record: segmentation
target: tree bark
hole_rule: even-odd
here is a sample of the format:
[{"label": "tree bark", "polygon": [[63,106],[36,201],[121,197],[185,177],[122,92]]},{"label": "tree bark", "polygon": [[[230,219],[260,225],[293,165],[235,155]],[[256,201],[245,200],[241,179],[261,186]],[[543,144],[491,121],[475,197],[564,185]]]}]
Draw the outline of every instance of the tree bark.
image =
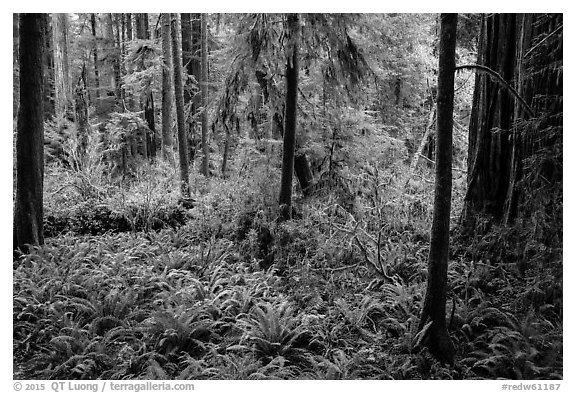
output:
[{"label": "tree bark", "polygon": [[[156,154],[156,134],[155,119],[153,95],[150,81],[148,81],[145,86],[144,91],[140,99],[141,101],[141,107],[144,112],[144,118],[148,125],[149,130],[146,134],[145,139],[146,150],[145,155],[150,158],[154,158]],[[137,39],[142,40],[148,40],[150,36],[149,30],[148,13],[140,13],[136,15],[136,29]],[[141,69],[144,69],[144,62],[142,59]]]},{"label": "tree bark", "polygon": [[447,276],[452,183],[452,139],[454,96],[454,80],[457,14],[442,14],[440,25],[439,65],[437,111],[436,175],[433,222],[431,232],[431,242],[429,254],[427,288],[419,327],[421,331],[430,322],[424,341],[432,353],[443,361],[453,362],[455,349],[447,331],[445,310],[446,306]]},{"label": "tree bark", "polygon": [[72,114],[72,88],[71,90],[68,50],[69,43],[68,40],[68,18],[67,14],[54,14],[52,18],[53,24],[54,54],[55,84],[55,107],[57,116],[64,116]]},{"label": "tree bark", "polygon": [[78,163],[80,169],[85,167],[89,133],[88,108],[86,82],[86,68],[84,63],[81,75],[75,89],[75,111],[77,127],[77,136],[79,141],[78,152],[78,157],[80,161]]},{"label": "tree bark", "polygon": [[[531,193],[526,186],[520,189],[524,175],[536,169],[527,167],[528,159],[540,150],[561,146],[561,142],[544,137],[548,142],[537,141],[534,133],[521,132],[520,123],[534,113],[538,116],[544,116],[549,126],[561,127],[562,101],[562,59],[561,38],[554,40],[554,32],[562,26],[562,15],[548,14],[535,15],[529,14],[492,14],[483,17],[482,22],[477,64],[481,67],[486,67],[500,76],[503,82],[518,92],[518,97],[485,72],[477,72],[469,132],[468,171],[468,187],[461,222],[465,230],[477,231],[476,218],[479,214],[487,216],[497,222],[512,223],[519,212],[520,202]],[[546,179],[551,183],[559,182],[561,170],[558,166],[552,165],[551,176]]]},{"label": "tree bark", "polygon": [[287,18],[287,30],[288,40],[286,74],[286,97],[284,126],[282,171],[279,200],[280,210],[280,219],[285,220],[291,219],[292,213],[292,177],[294,169],[295,135],[296,131],[297,109],[298,69],[298,52],[300,40],[299,23],[299,18],[298,14],[289,14]]},{"label": "tree bark", "polygon": [[[185,84],[184,89],[184,101],[185,105],[191,103],[189,112],[186,119],[189,154],[189,159],[193,163],[198,143],[201,138],[197,138],[196,124],[198,116],[198,112],[201,105],[201,94],[197,94],[198,84],[201,80],[201,14],[196,13],[192,14],[188,13],[181,14],[182,26],[182,52]],[[193,79],[188,77],[193,75]]]},{"label": "tree bark", "polygon": [[97,37],[96,30],[96,18],[94,13],[91,13],[91,28],[93,39],[93,57],[94,65],[95,87],[95,94],[97,101],[100,97],[100,83],[99,76],[98,53]]},{"label": "tree bark", "polygon": [[171,25],[172,47],[174,74],[174,83],[176,110],[177,120],[180,174],[181,184],[181,190],[184,197],[189,197],[190,195],[188,158],[187,155],[188,152],[184,112],[184,102],[182,76],[182,64],[181,45],[180,41],[181,33],[179,26],[177,14],[171,14]]},{"label": "tree bark", "polygon": [[44,167],[43,136],[43,123],[44,119],[43,108],[44,103],[43,94],[43,51],[46,14],[20,14],[19,33],[20,95],[20,104],[18,114],[16,144],[16,193],[13,229],[13,247],[15,251],[19,249],[28,253],[30,245],[40,245],[44,243],[43,228],[43,177]]},{"label": "tree bark", "polygon": [[172,89],[171,76],[172,62],[170,36],[170,14],[164,13],[161,17],[161,21],[162,25],[161,29],[162,39],[163,63],[162,76],[162,151],[165,159],[170,159],[173,142],[172,133]]},{"label": "tree bark", "polygon": [[53,29],[50,22],[51,16],[48,14],[45,19],[45,25],[44,54],[44,114],[45,120],[51,119],[56,115],[55,100],[55,85],[54,62],[54,51],[53,46],[54,42],[53,35]]},{"label": "tree bark", "polygon": [[207,88],[208,78],[208,63],[207,20],[207,15],[202,13],[201,18],[201,87],[201,94],[202,116],[201,115],[202,123],[201,133],[202,147],[202,162],[201,171],[204,176],[209,176],[209,157],[208,134],[208,112],[207,108],[208,100],[207,96],[208,92]]},{"label": "tree bark", "polygon": [[[302,192],[305,197],[312,194],[314,182],[314,178],[307,155],[303,152],[299,151],[300,145],[297,137],[295,135],[295,148],[294,171],[301,188]],[[269,137],[275,139],[282,138],[284,134],[284,127],[281,115],[276,108],[271,108],[271,113],[270,120],[271,124],[270,128]],[[262,71],[256,70],[255,75],[264,99],[264,104],[269,104],[270,91],[266,77],[266,73]]]}]

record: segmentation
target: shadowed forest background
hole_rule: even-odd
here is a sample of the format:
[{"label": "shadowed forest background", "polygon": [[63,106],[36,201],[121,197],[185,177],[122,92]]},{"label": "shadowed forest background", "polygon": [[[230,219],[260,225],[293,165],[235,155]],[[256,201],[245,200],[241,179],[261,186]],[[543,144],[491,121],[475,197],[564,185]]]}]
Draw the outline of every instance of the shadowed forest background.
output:
[{"label": "shadowed forest background", "polygon": [[69,14],[13,14],[14,227],[13,248],[13,376],[19,379],[563,379],[563,177],[563,15],[557,14],[223,14],[67,13]]}]

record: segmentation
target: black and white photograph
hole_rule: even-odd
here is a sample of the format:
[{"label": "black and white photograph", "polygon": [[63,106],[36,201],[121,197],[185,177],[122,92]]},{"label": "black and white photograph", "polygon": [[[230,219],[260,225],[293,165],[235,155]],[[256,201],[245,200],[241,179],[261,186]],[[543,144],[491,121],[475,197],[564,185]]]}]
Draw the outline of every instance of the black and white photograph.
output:
[{"label": "black and white photograph", "polygon": [[[371,13],[367,12],[281,13],[13,13],[12,112],[12,208],[5,221],[12,219],[12,340],[13,391],[216,390],[195,381],[250,380],[497,381],[487,390],[559,390],[564,379],[563,298],[563,13],[523,13],[520,6],[517,13]],[[161,7],[164,11],[194,10],[194,3]]]}]

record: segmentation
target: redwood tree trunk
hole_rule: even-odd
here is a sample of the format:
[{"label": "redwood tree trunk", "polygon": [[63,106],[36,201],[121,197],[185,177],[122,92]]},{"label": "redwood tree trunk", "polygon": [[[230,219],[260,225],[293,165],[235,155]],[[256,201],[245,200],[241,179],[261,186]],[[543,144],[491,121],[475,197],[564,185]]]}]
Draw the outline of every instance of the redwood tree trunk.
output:
[{"label": "redwood tree trunk", "polygon": [[180,37],[181,33],[179,27],[178,18],[177,14],[171,14],[171,25],[172,47],[174,74],[174,85],[177,121],[178,135],[179,159],[181,186],[182,193],[184,197],[190,197],[189,176],[189,166],[187,152],[188,152],[187,145],[184,111],[184,102],[182,76],[182,62]]},{"label": "redwood tree trunk", "polygon": [[70,80],[68,49],[68,18],[67,14],[54,14],[52,18],[53,24],[54,54],[55,88],[55,105],[56,113],[59,117],[72,114],[72,90]]},{"label": "redwood tree trunk", "polygon": [[432,353],[444,361],[452,362],[454,357],[454,347],[447,331],[445,310],[446,306],[447,275],[452,182],[452,140],[454,93],[454,80],[457,14],[442,14],[440,25],[439,64],[437,111],[436,175],[433,222],[432,227],[428,266],[427,290],[419,327],[421,329],[431,322],[426,334],[425,342]]},{"label": "redwood tree trunk", "polygon": [[91,28],[93,39],[93,57],[94,65],[95,87],[95,93],[96,99],[100,99],[100,84],[99,75],[98,52],[97,38],[96,29],[96,18],[94,13],[91,13]]},{"label": "redwood tree trunk", "polygon": [[86,85],[86,68],[84,64],[82,72],[75,89],[75,111],[77,127],[77,135],[80,142],[78,148],[78,154],[79,160],[78,164],[80,168],[84,168],[86,161],[86,157],[88,142],[89,131],[88,112],[87,92]]},{"label": "redwood tree trunk", "polygon": [[[147,157],[154,158],[156,153],[156,133],[154,107],[153,93],[151,87],[151,81],[148,81],[144,89],[144,91],[140,99],[141,101],[141,107],[144,112],[144,118],[148,125],[149,130],[146,134],[145,139],[145,150],[146,150],[145,154]],[[146,40],[150,39],[148,16],[148,13],[140,13],[136,15],[136,31],[137,39],[142,40]],[[141,69],[144,69],[144,60],[142,60]]]},{"label": "redwood tree trunk", "polygon": [[172,64],[170,38],[170,14],[164,13],[161,17],[161,21],[162,25],[161,29],[162,39],[163,63],[162,76],[162,150],[165,159],[169,159],[173,143],[172,133],[171,129],[172,125],[172,91],[171,74]]},{"label": "redwood tree trunk", "polygon": [[43,82],[43,55],[44,33],[46,21],[46,14],[20,14],[19,29],[19,54],[20,76],[20,104],[18,114],[16,144],[16,195],[14,212],[13,243],[14,250],[28,251],[28,245],[39,245],[44,243],[43,228],[43,170],[44,166],[43,139]]},{"label": "redwood tree trunk", "polygon": [[[536,137],[546,126],[562,127],[562,40],[561,36],[562,14],[492,14],[483,18],[477,63],[498,73],[528,104],[536,115],[546,120],[533,132],[522,132],[528,120],[527,112],[507,89],[503,88],[486,74],[477,74],[469,129],[468,186],[462,218],[462,223],[465,229],[477,231],[476,218],[479,214],[486,215],[497,222],[511,223],[519,212],[519,206],[527,194],[533,196],[527,184],[522,185],[525,175],[538,169],[527,166],[533,156],[542,150],[561,148],[561,133],[544,132]],[[551,184],[561,182],[561,165],[552,164],[545,180]]]},{"label": "redwood tree trunk", "polygon": [[204,176],[209,176],[209,157],[208,134],[208,121],[207,102],[208,104],[207,95],[208,72],[207,23],[207,14],[201,14],[201,66],[201,96],[202,114],[201,119],[202,126],[201,130],[202,148],[202,164],[201,171]]},{"label": "redwood tree trunk", "polygon": [[198,111],[201,105],[201,95],[196,93],[198,88],[188,76],[193,76],[194,80],[199,83],[202,77],[201,72],[201,14],[196,13],[192,14],[188,13],[181,14],[182,37],[182,59],[184,68],[183,72],[185,81],[184,86],[184,101],[185,105],[191,102],[190,111],[186,119],[189,154],[189,160],[193,163],[199,139],[195,125],[197,121]]},{"label": "redwood tree trunk", "polygon": [[297,109],[298,69],[299,25],[299,19],[298,14],[289,14],[287,18],[287,31],[289,38],[289,44],[287,52],[286,77],[286,97],[284,126],[283,147],[282,170],[279,200],[280,210],[280,218],[286,220],[290,219],[292,215],[292,180],[294,168],[295,136],[296,131]]}]

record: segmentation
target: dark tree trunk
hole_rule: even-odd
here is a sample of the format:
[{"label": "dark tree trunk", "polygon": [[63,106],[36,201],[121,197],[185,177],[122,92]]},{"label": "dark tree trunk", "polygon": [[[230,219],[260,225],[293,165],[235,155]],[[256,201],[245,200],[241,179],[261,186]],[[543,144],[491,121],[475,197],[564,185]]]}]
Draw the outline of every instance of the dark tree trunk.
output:
[{"label": "dark tree trunk", "polygon": [[98,52],[97,38],[96,29],[96,18],[94,13],[91,13],[91,27],[94,44],[93,42],[93,57],[94,65],[95,87],[95,94],[97,101],[100,97],[100,82],[99,75]]},{"label": "dark tree trunk", "polygon": [[296,131],[297,109],[298,71],[298,53],[300,37],[299,30],[299,18],[298,14],[289,14],[287,18],[287,32],[289,39],[289,45],[286,68],[286,96],[283,145],[282,172],[279,198],[280,212],[280,218],[284,220],[290,219],[292,215],[292,180],[294,168],[295,137]]},{"label": "dark tree trunk", "polygon": [[229,158],[230,153],[230,149],[231,139],[230,131],[227,125],[225,125],[225,139],[224,150],[223,154],[221,171],[223,179],[224,178],[226,178],[227,166]]},{"label": "dark tree trunk", "polygon": [[[310,196],[313,190],[314,179],[310,164],[307,156],[303,151],[298,151],[300,147],[300,144],[297,137],[295,137],[295,151],[294,170],[304,196]],[[270,138],[277,139],[284,136],[284,127],[281,114],[274,110],[271,119],[271,125]],[[256,71],[255,75],[264,98],[264,105],[269,103],[270,92],[268,87],[268,83],[266,79],[266,73],[262,71]]]},{"label": "dark tree trunk", "polygon": [[198,113],[201,103],[201,94],[197,94],[198,86],[194,84],[189,76],[192,76],[196,83],[200,82],[202,77],[201,72],[201,14],[196,13],[192,14],[181,13],[182,23],[182,55],[183,59],[185,84],[184,91],[184,103],[187,104],[191,103],[190,110],[186,120],[189,152],[189,159],[193,162],[198,142],[201,138],[198,138],[195,125],[197,121]]},{"label": "dark tree trunk", "polygon": [[295,173],[301,188],[302,192],[305,197],[311,195],[313,183],[313,176],[312,172],[307,156],[302,152],[297,152],[295,155],[294,167]]},{"label": "dark tree trunk", "polygon": [[137,13],[136,16],[136,38],[139,39],[146,40],[150,39],[149,33],[149,29],[148,14],[146,13]]},{"label": "dark tree trunk", "polygon": [[[468,174],[468,187],[462,219],[463,228],[477,232],[476,218],[479,214],[486,215],[497,222],[510,223],[517,217],[520,203],[530,191],[520,189],[524,175],[537,169],[527,167],[528,159],[539,151],[562,143],[546,136],[541,140],[532,133],[522,132],[522,121],[528,121],[529,111],[545,117],[548,126],[562,126],[562,43],[556,34],[562,25],[562,15],[502,14],[492,14],[483,18],[479,44],[478,65],[487,67],[496,73],[515,90],[531,109],[527,110],[511,91],[485,73],[477,73],[469,131]],[[546,180],[552,183],[557,182],[561,172],[558,165],[553,165],[554,175]]]},{"label": "dark tree trunk", "polygon": [[171,14],[171,27],[172,47],[174,74],[174,85],[177,121],[178,135],[179,159],[181,186],[183,197],[190,197],[189,174],[189,166],[187,154],[188,153],[185,123],[184,110],[183,85],[182,80],[182,68],[181,45],[180,40],[181,32],[179,26],[177,14]]},{"label": "dark tree trunk", "polygon": [[17,115],[19,99],[19,75],[18,77],[19,69],[18,59],[19,47],[19,13],[13,13],[13,120]]},{"label": "dark tree trunk", "polygon": [[164,158],[169,160],[173,143],[172,132],[172,86],[171,79],[172,61],[170,37],[170,14],[164,13],[161,17],[161,21],[162,25],[161,29],[162,39],[163,63],[162,76],[162,149]]},{"label": "dark tree trunk", "polygon": [[209,156],[208,133],[208,116],[207,105],[208,101],[207,94],[208,72],[207,23],[207,14],[202,14],[201,17],[201,84],[201,98],[202,112],[201,121],[202,125],[201,129],[202,157],[202,162],[201,171],[204,176],[209,176]]},{"label": "dark tree trunk", "polygon": [[88,143],[89,130],[88,115],[87,88],[86,90],[86,68],[84,64],[82,72],[75,89],[75,111],[77,127],[78,141],[79,139],[78,154],[79,160],[78,164],[80,168],[84,168],[86,160],[86,156]]},{"label": "dark tree trunk", "polygon": [[54,67],[53,30],[50,21],[50,17],[48,14],[45,20],[45,29],[44,52],[44,114],[45,120],[51,119],[56,115],[55,100],[55,80]]},{"label": "dark tree trunk", "polygon": [[43,228],[43,171],[44,167],[43,140],[43,123],[44,119],[43,108],[43,51],[46,14],[20,14],[19,35],[20,92],[20,104],[18,114],[16,144],[16,195],[14,212],[13,243],[14,250],[29,251],[28,245],[40,245],[44,243]]},{"label": "dark tree trunk", "polygon": [[432,353],[442,360],[452,363],[454,356],[454,347],[447,330],[446,321],[446,302],[448,258],[452,181],[452,140],[454,93],[454,80],[457,14],[442,14],[440,25],[439,65],[437,111],[436,178],[433,221],[431,233],[431,242],[429,254],[427,286],[426,295],[419,326],[421,330],[430,322],[424,341]]},{"label": "dark tree trunk", "polygon": [[120,48],[117,42],[114,32],[114,22],[112,14],[108,13],[106,16],[106,38],[110,45],[113,49],[113,53],[111,57],[112,66],[113,70],[113,80],[112,80],[115,90],[115,96],[116,104],[120,105],[122,98],[121,78],[120,59]]}]

